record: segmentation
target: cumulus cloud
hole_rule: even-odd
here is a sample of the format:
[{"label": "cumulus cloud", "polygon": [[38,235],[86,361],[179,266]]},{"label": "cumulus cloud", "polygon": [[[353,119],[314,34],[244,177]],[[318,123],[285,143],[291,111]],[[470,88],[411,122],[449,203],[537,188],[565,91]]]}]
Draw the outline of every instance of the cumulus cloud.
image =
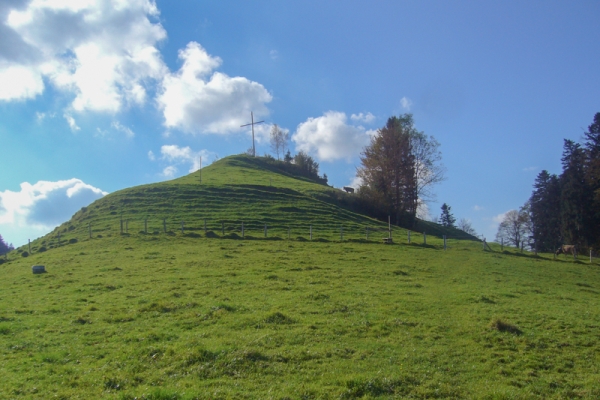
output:
[{"label": "cumulus cloud", "polygon": [[365,114],[361,113],[357,114],[352,114],[350,118],[354,121],[369,123],[373,122],[375,120],[375,116],[371,113],[369,112]]},{"label": "cumulus cloud", "polygon": [[148,152],[148,157],[151,161],[155,161],[156,159],[155,155],[151,150],[149,151]]},{"label": "cumulus cloud", "polygon": [[300,124],[292,138],[296,145],[297,150],[301,150],[313,154],[321,161],[333,161],[339,159],[349,159],[356,156],[362,151],[363,147],[369,143],[369,138],[372,133],[361,126],[356,126],[348,124],[346,114],[342,112],[330,111],[320,117],[314,118],[310,118],[306,121]]},{"label": "cumulus cloud", "polygon": [[187,133],[213,133],[224,134],[240,131],[240,126],[246,123],[252,110],[256,119],[269,114],[266,104],[272,100],[271,94],[260,84],[243,77],[232,77],[220,72],[213,72],[222,62],[220,58],[209,55],[201,45],[195,42],[190,42],[185,49],[179,51],[179,58],[184,62],[178,72],[166,74],[161,84],[160,92],[156,99],[163,113],[166,129],[175,128]]},{"label": "cumulus cloud", "polygon": [[116,112],[131,104],[142,104],[146,99],[146,87],[149,82],[160,80],[167,70],[155,45],[167,36],[160,23],[153,23],[150,19],[158,16],[159,12],[153,0],[93,0],[77,1],[39,0],[23,1],[9,0],[0,6],[0,88],[0,100],[21,100],[34,98],[45,91],[45,82],[49,82],[57,88],[73,94],[74,98],[71,106],[74,111],[88,110],[110,112]]},{"label": "cumulus cloud", "polygon": [[[217,158],[217,154],[206,150],[195,152],[188,146],[184,147],[180,147],[176,145],[163,145],[161,148],[161,159],[173,164],[184,165],[188,165],[190,173],[200,169],[200,156],[202,159],[202,167],[206,166],[212,163],[213,160]],[[163,175],[167,177],[172,177],[177,173],[177,169],[175,165],[170,165],[163,170]]]},{"label": "cumulus cloud", "polygon": [[413,103],[409,98],[405,97],[403,97],[400,101],[401,107],[406,111],[410,111],[411,108]]},{"label": "cumulus cloud", "polygon": [[0,193],[0,202],[3,206],[0,210],[0,224],[6,224],[15,227],[33,227],[50,229],[66,221],[79,209],[104,196],[109,194],[78,179],[72,179],[54,182],[42,181],[32,184],[25,182],[20,185],[20,191],[14,192],[8,190]]}]

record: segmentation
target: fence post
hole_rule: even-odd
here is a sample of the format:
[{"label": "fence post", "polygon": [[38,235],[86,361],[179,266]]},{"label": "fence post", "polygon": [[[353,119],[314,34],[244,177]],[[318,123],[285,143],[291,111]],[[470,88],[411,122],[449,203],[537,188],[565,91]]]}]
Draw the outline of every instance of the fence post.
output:
[{"label": "fence post", "polygon": [[290,238],[290,227],[288,224],[288,241]]},{"label": "fence post", "polygon": [[267,224],[265,224],[264,229],[264,236],[266,239],[267,235]]},{"label": "fence post", "polygon": [[343,226],[341,226],[340,229],[340,240],[343,240]]},{"label": "fence post", "polygon": [[125,232],[128,233],[128,221],[130,220],[126,220],[125,223]]},{"label": "fence post", "polygon": [[90,240],[92,237],[91,222],[88,223],[89,236]]},{"label": "fence post", "polygon": [[388,217],[388,238],[391,238],[392,237],[391,230],[391,218],[389,214]]},{"label": "fence post", "polygon": [[183,235],[184,233],[184,221],[182,221],[181,224],[181,231]]},{"label": "fence post", "polygon": [[120,223],[120,233],[123,234],[123,221],[121,216]]},{"label": "fence post", "polygon": [[204,219],[204,232],[206,236],[207,230],[207,226],[206,219]]},{"label": "fence post", "polygon": [[312,240],[312,223],[310,226],[309,234],[310,232],[310,240]]},{"label": "fence post", "polygon": [[443,235],[444,249],[445,251],[447,248],[447,246],[446,235]]},{"label": "fence post", "polygon": [[592,249],[590,249],[589,253],[590,251],[590,265],[592,262]]},{"label": "fence post", "polygon": [[367,225],[366,230],[366,240],[370,239],[369,238],[369,228]]},{"label": "fence post", "polygon": [[242,220],[241,225],[241,229],[242,237],[243,239],[245,234],[244,229],[244,223]]},{"label": "fence post", "polygon": [[408,242],[410,245],[411,241],[411,232],[409,229],[408,234]]},{"label": "fence post", "polygon": [[166,227],[166,218],[163,218],[163,230],[165,234],[167,232]]},{"label": "fence post", "polygon": [[503,238],[501,238],[501,251],[503,251]]},{"label": "fence post", "polygon": [[31,242],[29,238],[28,241],[28,247],[30,256],[32,254],[31,251]]},{"label": "fence post", "polygon": [[222,236],[224,236],[224,221],[222,221]]},{"label": "fence post", "polygon": [[144,223],[144,233],[147,234],[147,218],[145,218]]},{"label": "fence post", "polygon": [[426,241],[427,237],[425,231],[423,234],[424,244],[425,246],[427,243]]}]

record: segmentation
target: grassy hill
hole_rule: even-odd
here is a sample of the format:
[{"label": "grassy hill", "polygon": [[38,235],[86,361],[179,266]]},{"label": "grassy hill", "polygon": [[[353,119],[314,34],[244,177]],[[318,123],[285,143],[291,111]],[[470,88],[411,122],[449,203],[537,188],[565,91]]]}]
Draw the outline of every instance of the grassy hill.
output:
[{"label": "grassy hill", "polygon": [[[440,238],[414,234],[409,245],[405,231],[396,229],[394,245],[382,245],[379,230],[367,242],[364,227],[385,229],[386,225],[335,206],[336,196],[323,200],[331,188],[282,174],[258,160],[238,157],[224,159],[203,171],[201,186],[196,174],[168,182],[123,190],[96,202],[53,233],[33,243],[36,250],[27,258],[14,251],[0,269],[0,398],[31,399],[61,398],[160,399],[270,398],[274,399],[461,398],[511,399],[600,397],[600,270],[590,262],[504,250],[483,251],[479,242],[450,238],[446,251]],[[236,240],[238,222],[248,217],[250,240]],[[262,240],[265,220],[271,225],[278,240]],[[350,239],[340,240],[335,224],[347,226]],[[49,272],[33,276],[31,265],[44,264]],[[130,219],[128,233],[120,233],[120,217]],[[299,216],[287,241],[287,224],[293,215]],[[315,240],[309,242],[306,227],[315,226]],[[221,238],[220,219],[227,220],[225,238]],[[203,219],[209,220],[209,235],[204,234]],[[162,218],[168,218],[167,234],[163,233]],[[148,233],[144,233],[144,218],[148,218]],[[185,218],[186,228],[180,232],[180,221]],[[94,227],[89,239],[88,222]]]}]

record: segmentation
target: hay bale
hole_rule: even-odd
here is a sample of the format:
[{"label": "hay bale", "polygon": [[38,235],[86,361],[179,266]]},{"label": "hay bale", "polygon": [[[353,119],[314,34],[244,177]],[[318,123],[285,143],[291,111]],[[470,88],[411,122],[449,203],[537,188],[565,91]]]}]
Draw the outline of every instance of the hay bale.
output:
[{"label": "hay bale", "polygon": [[32,265],[32,270],[33,274],[39,274],[46,273],[45,266],[43,265],[34,265],[33,267]]}]

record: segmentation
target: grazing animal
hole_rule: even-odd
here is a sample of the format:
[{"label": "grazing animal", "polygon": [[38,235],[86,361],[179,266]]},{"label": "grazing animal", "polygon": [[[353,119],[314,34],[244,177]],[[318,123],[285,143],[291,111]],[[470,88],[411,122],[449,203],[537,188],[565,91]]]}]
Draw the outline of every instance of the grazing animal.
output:
[{"label": "grazing animal", "polygon": [[556,256],[557,256],[562,253],[563,254],[572,254],[576,259],[577,257],[576,245],[562,245],[556,250],[555,255]]},{"label": "grazing animal", "polygon": [[354,193],[355,189],[351,187],[343,187],[343,191],[344,190],[348,193]]}]

